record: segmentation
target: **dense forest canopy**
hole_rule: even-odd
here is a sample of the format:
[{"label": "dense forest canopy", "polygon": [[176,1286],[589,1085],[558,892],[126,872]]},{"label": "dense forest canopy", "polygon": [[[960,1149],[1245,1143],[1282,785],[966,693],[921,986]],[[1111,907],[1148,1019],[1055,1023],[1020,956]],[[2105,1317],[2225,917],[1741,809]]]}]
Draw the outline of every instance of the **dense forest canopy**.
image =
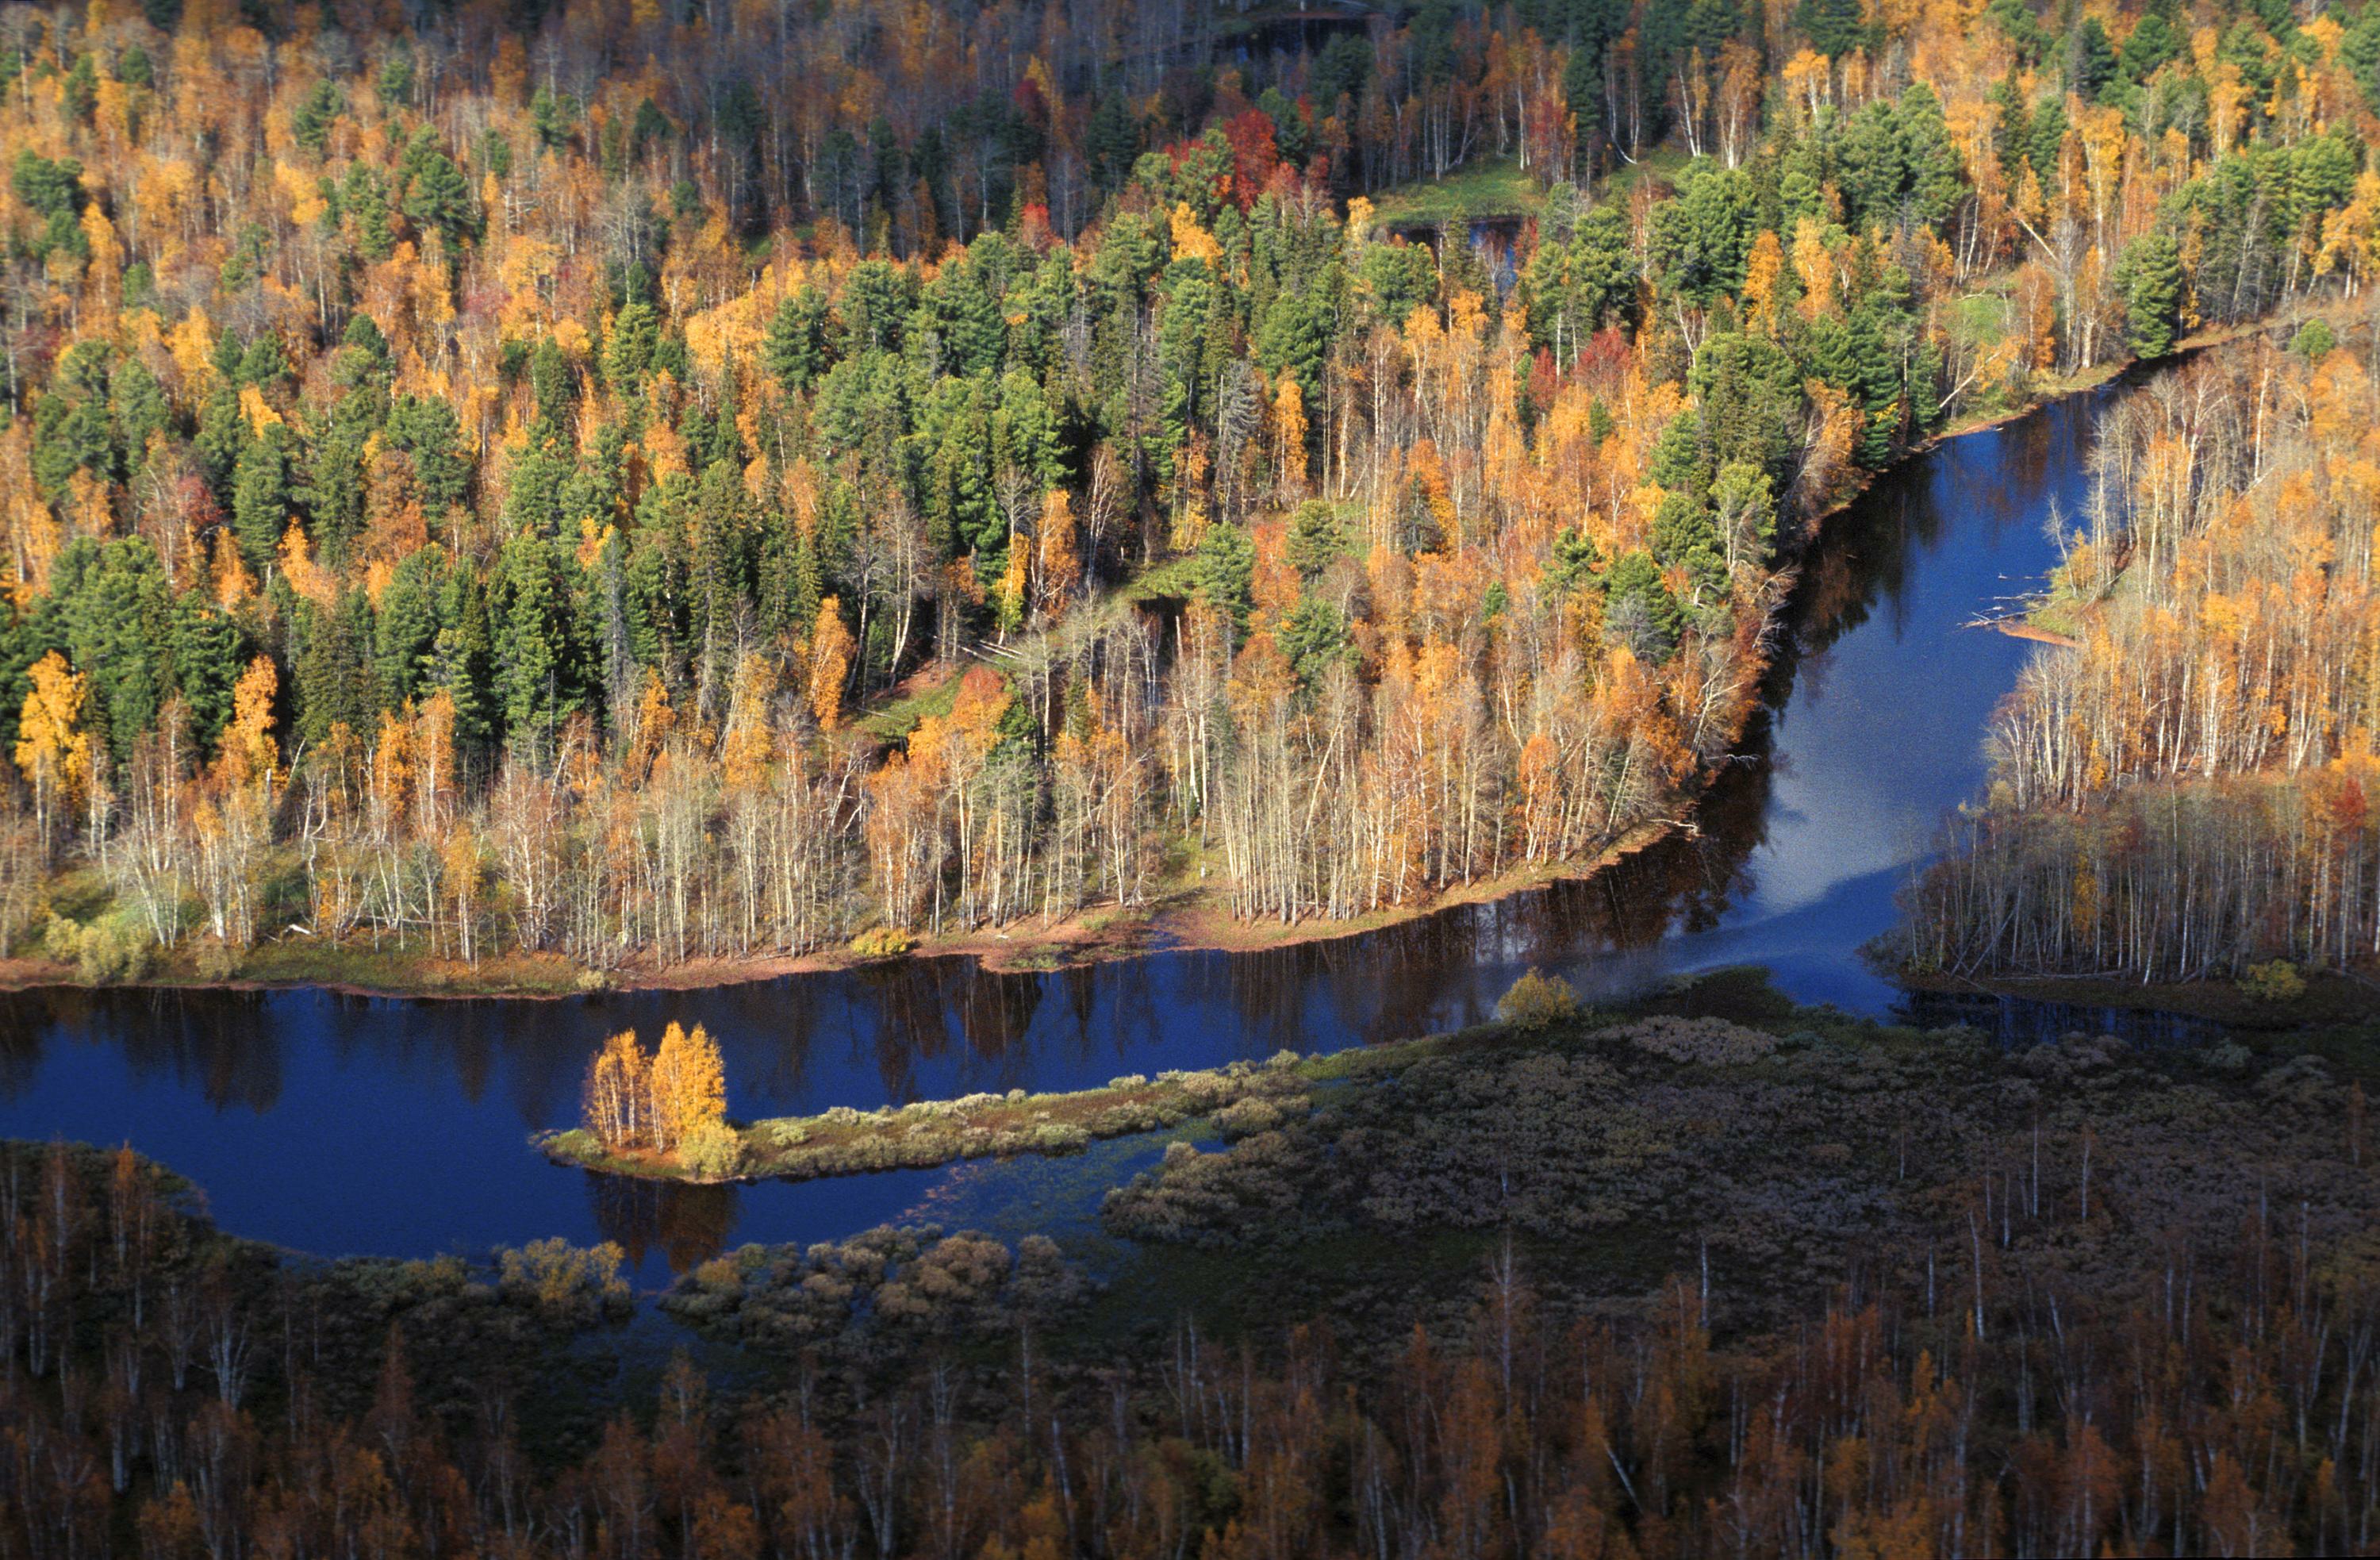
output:
[{"label": "dense forest canopy", "polygon": [[[1139,904],[1187,884],[1240,917],[1342,917],[1597,851],[1678,811],[1749,712],[1782,576],[1814,517],[1935,430],[2313,291],[2356,293],[2380,243],[2380,177],[2365,169],[2380,74],[2380,12],[2259,4],[1641,6],[1601,0],[1275,12],[1173,5],[250,7],[157,1],[0,17],[6,619],[0,623],[0,752],[11,757],[0,931],[99,974],[137,972],[161,951],[220,974],[261,937],[392,940],[454,957],[550,949],[588,966],[775,953]],[[52,900],[55,869],[100,890]]]}]

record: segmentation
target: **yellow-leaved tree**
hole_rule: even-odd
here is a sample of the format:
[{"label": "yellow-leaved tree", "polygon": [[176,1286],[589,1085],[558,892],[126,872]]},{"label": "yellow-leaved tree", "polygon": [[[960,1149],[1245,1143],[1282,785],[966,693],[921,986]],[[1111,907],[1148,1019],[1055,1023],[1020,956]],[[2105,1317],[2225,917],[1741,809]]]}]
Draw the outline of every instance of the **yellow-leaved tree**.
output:
[{"label": "yellow-leaved tree", "polygon": [[676,1150],[700,1128],[722,1123],[725,1104],[723,1068],[718,1047],[699,1023],[688,1031],[674,1021],[665,1030],[650,1066],[651,1134],[655,1147],[666,1152]]},{"label": "yellow-leaved tree", "polygon": [[14,761],[33,792],[37,829],[42,841],[48,841],[51,810],[55,806],[71,804],[88,783],[91,772],[91,742],[80,723],[88,691],[87,677],[72,671],[65,659],[54,650],[30,668],[31,688],[21,708]]},{"label": "yellow-leaved tree", "polygon": [[647,1136],[650,1115],[649,1061],[633,1030],[625,1030],[608,1038],[590,1064],[584,1092],[583,1117],[586,1127],[609,1151],[631,1147]]}]

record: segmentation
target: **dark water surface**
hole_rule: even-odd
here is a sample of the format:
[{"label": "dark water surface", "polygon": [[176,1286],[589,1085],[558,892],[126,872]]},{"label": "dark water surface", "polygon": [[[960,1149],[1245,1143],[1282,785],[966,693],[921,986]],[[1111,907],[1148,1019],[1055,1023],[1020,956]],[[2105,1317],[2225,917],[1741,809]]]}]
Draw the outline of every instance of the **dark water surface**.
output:
[{"label": "dark water surface", "polygon": [[[621,1240],[649,1280],[736,1241],[820,1240],[906,1215],[997,1226],[1001,1209],[1081,1207],[1042,1161],[719,1189],[625,1183],[552,1166],[524,1145],[530,1131],[570,1123],[586,1059],[604,1033],[700,1020],[722,1043],[734,1112],[757,1116],[994,1090],[1085,1087],[1114,1076],[1406,1037],[1481,1018],[1523,968],[1559,969],[1592,993],[1623,991],[1669,971],[1757,961],[1795,996],[1883,1014],[1900,999],[1854,953],[1892,921],[1892,897],[1947,810],[1976,790],[1983,729],[2029,648],[2022,641],[1961,626],[1999,599],[2033,587],[2054,561],[2045,519],[2081,508],[2091,424],[2106,390],[1950,443],[1888,475],[1829,525],[1805,566],[1767,713],[1699,813],[1699,835],[1670,840],[1596,878],[1456,908],[1378,932],[1258,954],[1167,951],[1060,973],[1000,975],[952,957],[690,992],[608,994],[564,1001],[404,1001],[301,992],[43,991],[0,995],[0,1135],[128,1142],[195,1179],[228,1230],[310,1251],[421,1255],[562,1236]],[[1078,1170],[1126,1175],[1155,1150],[1111,1144]]]}]

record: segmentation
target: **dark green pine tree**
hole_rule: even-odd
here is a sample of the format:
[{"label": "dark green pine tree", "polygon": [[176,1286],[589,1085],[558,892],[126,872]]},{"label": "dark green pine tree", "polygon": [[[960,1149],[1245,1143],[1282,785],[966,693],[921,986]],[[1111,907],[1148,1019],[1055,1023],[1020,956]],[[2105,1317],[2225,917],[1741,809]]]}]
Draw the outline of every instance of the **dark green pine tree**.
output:
[{"label": "dark green pine tree", "polygon": [[171,593],[161,562],[148,540],[133,536],[101,545],[85,539],[66,550],[53,565],[51,592],[63,603],[67,645],[71,661],[89,676],[108,749],[118,764],[128,761],[137,737],[151,729],[172,683]]},{"label": "dark green pine tree", "polygon": [[1309,698],[1318,690],[1333,666],[1352,661],[1354,651],[1343,615],[1329,601],[1306,595],[1292,610],[1281,627],[1281,648],[1302,689]]},{"label": "dark green pine tree", "polygon": [[529,376],[539,420],[546,425],[545,437],[556,437],[554,431],[566,425],[573,409],[575,394],[568,365],[558,345],[549,336],[540,338],[529,358]]},{"label": "dark green pine tree", "polygon": [[273,566],[289,518],[291,495],[285,424],[269,426],[262,435],[249,441],[239,455],[233,477],[232,529],[243,558],[250,569],[261,576]]},{"label": "dark green pine tree", "polygon": [[1310,580],[1321,575],[1347,548],[1346,529],[1335,506],[1321,500],[1306,500],[1294,514],[1285,549],[1288,559],[1304,579]]},{"label": "dark green pine tree", "polygon": [[1666,660],[1675,646],[1684,626],[1684,612],[1650,555],[1638,549],[1622,555],[1607,575],[1606,638],[1627,645],[1641,659],[1657,664]]},{"label": "dark green pine tree", "polygon": [[293,136],[301,146],[318,160],[325,155],[330,134],[336,122],[342,104],[337,88],[328,79],[319,81],[300,104],[292,119]]},{"label": "dark green pine tree", "polygon": [[465,501],[471,467],[463,451],[459,420],[452,406],[438,396],[419,397],[401,395],[391,408],[386,431],[391,444],[411,456],[425,513],[435,522],[452,506]]},{"label": "dark green pine tree", "polygon": [[87,341],[70,349],[61,360],[50,389],[35,402],[31,467],[35,481],[53,500],[63,494],[73,473],[79,469],[104,480],[118,477],[115,439],[111,425],[106,347]]},{"label": "dark green pine tree", "polygon": [[168,428],[172,414],[161,386],[146,366],[135,360],[125,362],[112,376],[110,390],[110,411],[120,457],[119,469],[128,473],[136,471],[146,458],[149,437]]},{"label": "dark green pine tree", "polygon": [[1140,152],[1141,137],[1125,101],[1119,95],[1111,93],[1101,97],[1093,110],[1085,142],[1092,179],[1103,192],[1120,189],[1129,177]]},{"label": "dark green pine tree", "polygon": [[341,725],[359,741],[370,742],[376,731],[377,692],[369,662],[371,632],[370,609],[360,589],[346,591],[331,608],[302,600],[296,613],[298,647],[294,668],[295,728],[300,741],[310,749],[320,749]]},{"label": "dark green pine tree", "polygon": [[1209,607],[1222,615],[1230,627],[1234,646],[1245,635],[1253,605],[1253,548],[1246,532],[1236,525],[1220,522],[1208,525],[1198,550],[1198,591]]},{"label": "dark green pine tree", "polygon": [[344,568],[364,524],[364,446],[371,430],[356,426],[356,420],[338,415],[347,403],[343,400],[310,443],[306,453],[303,474],[295,493],[310,519],[310,532],[325,563],[335,569]]},{"label": "dark green pine tree", "polygon": [[567,603],[559,578],[552,549],[541,535],[525,531],[505,543],[499,565],[501,591],[494,649],[497,689],[506,741],[536,752],[547,750],[562,719],[578,706],[572,695],[568,653]]},{"label": "dark green pine tree", "polygon": [[420,688],[440,628],[440,602],[447,581],[444,554],[435,547],[422,547],[404,557],[392,570],[379,602],[374,623],[373,666],[379,699],[384,707],[395,708],[415,696]]},{"label": "dark green pine tree", "polygon": [[486,590],[480,571],[471,567],[449,570],[440,603],[440,627],[430,652],[424,689],[444,689],[455,708],[457,742],[482,749],[494,740],[493,655]]},{"label": "dark green pine tree", "polygon": [[633,393],[652,366],[660,341],[659,321],[650,304],[638,298],[625,304],[615,315],[605,338],[602,358],[604,381],[624,393]]},{"label": "dark green pine tree", "polygon": [[394,250],[396,238],[385,182],[378,171],[358,162],[350,165],[342,192],[341,204],[347,216],[355,250],[366,260],[376,262],[386,260]]},{"label": "dark green pine tree", "polygon": [[1808,39],[1812,47],[1833,60],[1866,44],[1869,34],[1860,0],[1800,0],[1792,15],[1793,25]]},{"label": "dark green pine tree", "polygon": [[1548,600],[1559,603],[1584,590],[1599,590],[1604,579],[1596,567],[1600,561],[1599,552],[1592,539],[1574,527],[1563,527],[1555,536],[1551,559],[1543,579]]},{"label": "dark green pine tree", "polygon": [[2067,82],[2073,92],[2087,102],[2096,97],[2104,87],[2118,79],[2119,57],[2103,24],[2096,15],[2086,15],[2070,35],[2066,65]]},{"label": "dark green pine tree", "polygon": [[2142,237],[2128,248],[2119,265],[2116,283],[2126,306],[2126,336],[2136,356],[2154,359],[2170,352],[2178,333],[2186,284],[2177,243],[2170,233],[2158,229]]},{"label": "dark green pine tree", "polygon": [[244,665],[241,637],[236,621],[209,600],[203,590],[194,589],[178,593],[174,600],[170,630],[176,686],[188,711],[192,737],[203,747],[211,747],[233,713],[234,689]]},{"label": "dark green pine tree", "polygon": [[815,287],[807,284],[780,301],[761,344],[761,361],[765,370],[786,390],[797,392],[807,389],[825,370],[826,304]]},{"label": "dark green pine tree", "polygon": [[468,182],[458,166],[437,144],[434,133],[425,127],[408,147],[399,172],[404,194],[400,209],[419,231],[438,231],[451,250],[477,237],[479,226],[477,205]]}]

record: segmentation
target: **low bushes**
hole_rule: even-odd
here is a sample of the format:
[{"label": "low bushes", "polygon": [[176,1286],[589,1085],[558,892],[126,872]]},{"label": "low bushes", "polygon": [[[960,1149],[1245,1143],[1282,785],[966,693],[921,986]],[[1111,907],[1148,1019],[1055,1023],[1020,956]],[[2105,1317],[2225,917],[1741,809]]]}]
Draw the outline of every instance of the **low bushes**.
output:
[{"label": "low bushes", "polygon": [[1088,1292],[1088,1281],[1046,1237],[1026,1236],[1013,1251],[999,1239],[973,1231],[946,1235],[935,1225],[875,1228],[837,1243],[767,1248],[750,1245],[703,1264],[679,1280],[659,1303],[678,1321],[743,1344],[790,1351],[817,1347],[892,1348],[933,1339],[961,1341],[1003,1336],[1023,1323],[1044,1324],[1075,1305]]},{"label": "low bushes", "polygon": [[148,926],[135,913],[120,908],[110,911],[86,925],[59,915],[51,917],[43,935],[43,952],[52,959],[75,965],[78,980],[92,984],[139,981],[152,972],[158,946]]},{"label": "low bushes", "polygon": [[577,1248],[559,1237],[532,1242],[520,1249],[498,1249],[498,1293],[506,1298],[531,1301],[542,1315],[556,1322],[579,1326],[629,1305],[630,1291],[619,1273],[624,1255],[619,1246],[607,1242],[592,1248]]},{"label": "low bushes", "polygon": [[710,1182],[733,1178],[741,1168],[745,1158],[745,1146],[740,1135],[722,1122],[705,1122],[695,1127],[686,1138],[679,1150],[679,1158],[692,1176]]}]

